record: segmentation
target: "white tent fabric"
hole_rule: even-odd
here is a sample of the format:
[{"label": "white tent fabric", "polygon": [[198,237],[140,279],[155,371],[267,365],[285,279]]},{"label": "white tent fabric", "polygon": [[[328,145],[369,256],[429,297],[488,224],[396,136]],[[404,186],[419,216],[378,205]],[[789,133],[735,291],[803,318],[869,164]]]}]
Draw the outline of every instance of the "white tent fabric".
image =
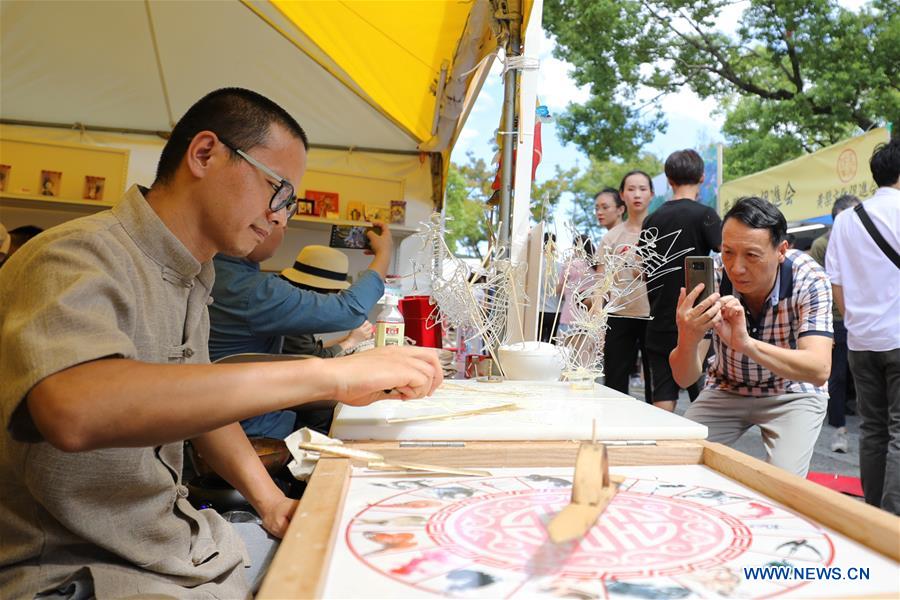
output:
[{"label": "white tent fabric", "polygon": [[[27,2],[6,0],[0,4],[0,34],[2,38],[0,104],[3,120],[66,124],[74,123],[125,130],[166,131],[193,102],[210,90],[229,85],[247,87],[268,96],[299,117],[314,145],[353,147],[415,152],[417,143],[361,97],[361,92],[348,87],[329,73],[246,6],[238,2],[151,2],[55,1]],[[256,3],[253,7],[269,12],[268,16],[295,41],[303,35],[267,3]]]}]

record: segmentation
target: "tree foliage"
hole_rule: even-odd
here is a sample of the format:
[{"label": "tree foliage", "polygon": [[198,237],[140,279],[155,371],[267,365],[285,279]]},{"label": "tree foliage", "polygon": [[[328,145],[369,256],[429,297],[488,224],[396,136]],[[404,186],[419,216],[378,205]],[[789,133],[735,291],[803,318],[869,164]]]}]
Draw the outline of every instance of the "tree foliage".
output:
[{"label": "tree foliage", "polygon": [[[654,175],[663,171],[663,163],[651,153],[642,153],[638,158],[628,161],[612,160],[600,161],[592,158],[583,170],[579,165],[566,169],[556,166],[554,177],[540,183],[535,183],[532,190],[531,216],[533,221],[552,225],[556,219],[556,209],[564,196],[571,194],[572,213],[560,217],[570,221],[578,231],[597,239],[601,231],[594,214],[594,199],[597,193],[606,187],[618,188],[622,177],[631,170],[638,169]],[[451,163],[448,175],[446,199],[447,231],[445,239],[455,254],[481,258],[487,246],[490,208],[486,203],[494,191],[490,187],[495,175],[494,168],[470,153],[464,166]]]},{"label": "tree foliage", "polygon": [[571,191],[580,173],[579,167],[577,165],[568,169],[563,169],[557,164],[553,177],[541,183],[536,183],[532,186],[531,199],[531,217],[534,222],[553,223],[555,215],[555,210],[564,194]]},{"label": "tree foliage", "polygon": [[484,160],[476,159],[470,154],[468,164],[461,166],[451,163],[448,171],[445,204],[445,213],[447,217],[445,240],[452,251],[456,254],[482,258],[480,245],[488,240],[487,224],[489,217],[486,202],[490,195],[490,180]]},{"label": "tree foliage", "polygon": [[[487,203],[494,193],[491,186],[496,175],[496,166],[490,165],[470,152],[467,156],[467,162],[461,165],[451,163],[448,175],[446,200],[447,230],[446,240],[455,253],[481,257],[488,240],[488,225],[496,214]],[[571,190],[579,174],[579,168],[562,169],[557,164],[554,177],[532,185],[530,213],[534,222],[553,222],[556,208],[564,194]]]},{"label": "tree foliage", "polygon": [[[576,84],[591,84],[591,97],[584,105],[572,105],[559,120],[560,136],[598,159],[634,156],[643,144],[666,126],[658,107],[659,96],[687,87],[703,98],[716,98],[726,113],[724,132],[731,147],[726,154],[726,179],[765,168],[804,152],[818,149],[883,122],[900,123],[900,0],[873,0],[858,12],[843,9],[836,0],[749,0],[736,29],[727,35],[716,28],[716,18],[735,0],[547,0],[544,11],[545,27],[557,38],[556,56],[573,64]],[[649,90],[658,97],[640,103]]]}]

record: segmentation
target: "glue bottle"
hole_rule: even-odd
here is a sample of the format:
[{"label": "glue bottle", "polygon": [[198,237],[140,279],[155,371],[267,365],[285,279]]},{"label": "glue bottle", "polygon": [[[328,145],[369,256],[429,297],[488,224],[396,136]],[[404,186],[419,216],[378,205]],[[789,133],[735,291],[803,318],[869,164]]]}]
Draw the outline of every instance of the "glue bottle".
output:
[{"label": "glue bottle", "polygon": [[405,333],[405,323],[404,318],[398,307],[399,299],[395,296],[386,294],[383,311],[378,315],[376,322],[375,343],[375,347],[395,345],[400,346],[404,345]]}]

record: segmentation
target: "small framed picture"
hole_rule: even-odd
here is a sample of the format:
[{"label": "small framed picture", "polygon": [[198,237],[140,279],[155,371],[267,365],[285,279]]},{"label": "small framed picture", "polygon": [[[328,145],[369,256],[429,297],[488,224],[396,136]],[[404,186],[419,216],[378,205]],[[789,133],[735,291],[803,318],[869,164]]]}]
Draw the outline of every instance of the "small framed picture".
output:
[{"label": "small framed picture", "polygon": [[309,214],[316,215],[327,218],[336,218],[339,211],[339,194],[335,192],[307,190],[305,195],[306,199],[314,201],[313,211]]},{"label": "small framed picture", "polygon": [[360,202],[349,202],[347,209],[347,219],[354,221],[363,221],[365,217],[364,205]]},{"label": "small framed picture", "polygon": [[316,203],[314,200],[306,198],[298,199],[297,215],[314,216],[315,214],[315,207]]},{"label": "small framed picture", "polygon": [[365,221],[377,221],[386,223],[390,222],[390,208],[383,206],[377,206],[365,205]]},{"label": "small framed picture", "polygon": [[97,176],[86,176],[83,194],[83,199],[90,200],[102,200],[103,198],[105,186],[105,178]]},{"label": "small framed picture", "polygon": [[42,196],[57,197],[60,195],[60,189],[62,173],[57,171],[42,170],[39,189]]},{"label": "small framed picture", "polygon": [[8,182],[11,169],[11,165],[0,164],[0,192],[7,190]]},{"label": "small framed picture", "polygon": [[406,200],[391,200],[390,215],[390,223],[404,225],[406,218]]}]

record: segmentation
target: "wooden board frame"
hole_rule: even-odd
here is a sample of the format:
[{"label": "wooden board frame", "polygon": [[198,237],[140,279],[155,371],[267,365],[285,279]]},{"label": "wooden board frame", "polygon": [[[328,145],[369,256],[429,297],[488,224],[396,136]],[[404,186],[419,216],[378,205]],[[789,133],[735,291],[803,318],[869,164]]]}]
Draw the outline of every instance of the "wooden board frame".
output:
[{"label": "wooden board frame", "polygon": [[[703,441],[661,441],[654,445],[612,445],[608,447],[610,464],[616,466],[673,465],[704,465],[895,561],[900,563],[900,518],[811,482],[720,444]],[[294,517],[263,582],[257,599],[316,598],[321,596],[338,531],[352,468],[348,459],[328,458],[319,461]],[[380,453],[389,459],[457,467],[573,467],[578,448],[578,442],[466,442],[464,447],[401,447],[398,442],[368,442],[349,444],[354,447]]]}]

